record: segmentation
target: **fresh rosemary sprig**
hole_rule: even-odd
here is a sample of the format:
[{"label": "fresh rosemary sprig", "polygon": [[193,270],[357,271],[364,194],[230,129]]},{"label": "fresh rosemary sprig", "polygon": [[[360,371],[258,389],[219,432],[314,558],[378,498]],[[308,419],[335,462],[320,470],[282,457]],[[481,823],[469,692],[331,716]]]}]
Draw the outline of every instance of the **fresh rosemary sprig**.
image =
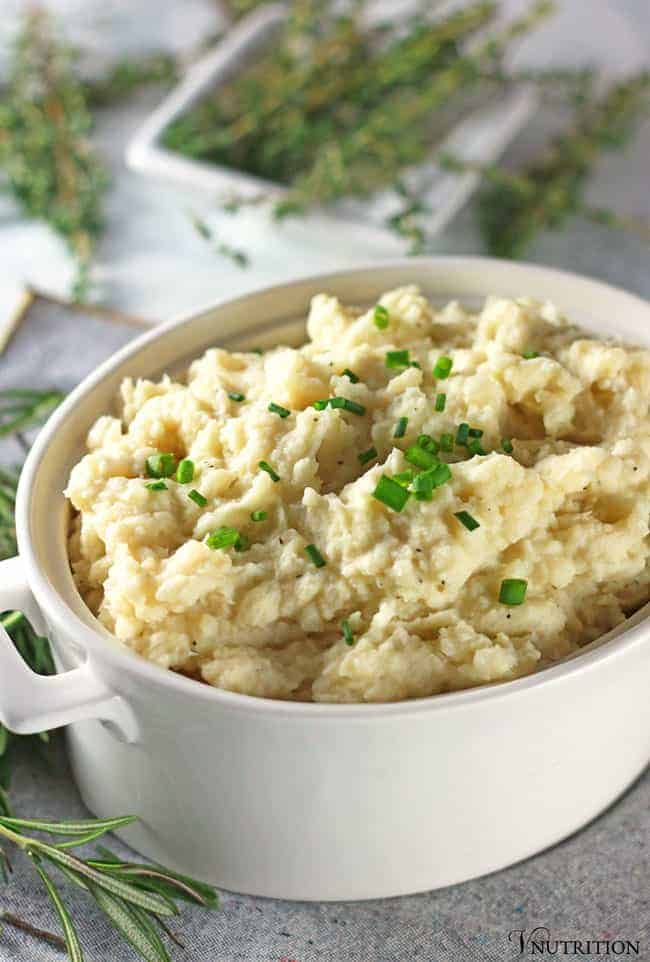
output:
[{"label": "fresh rosemary sprig", "polygon": [[11,191],[28,215],[46,221],[66,242],[77,263],[77,273],[73,288],[74,298],[83,299],[88,293],[90,264],[94,247],[102,227],[101,201],[107,181],[104,169],[89,146],[87,137],[92,123],[82,84],[75,74],[73,53],[57,37],[47,13],[37,10],[28,14],[15,44],[8,83],[0,108],[0,167],[8,179]]},{"label": "fresh rosemary sprig", "polygon": [[64,395],[60,392],[55,390],[45,391],[26,389],[9,389],[0,391],[0,438],[40,424],[46,420],[63,399]]},{"label": "fresh rosemary sprig", "polygon": [[[75,923],[65,903],[64,896],[53,873],[58,872],[65,880],[74,884],[91,896],[110,922],[140,957],[148,962],[171,962],[160,931],[176,941],[176,937],[167,928],[165,921],[179,914],[178,901],[193,903],[211,909],[218,908],[218,897],[213,887],[155,864],[136,863],[122,860],[106,849],[100,849],[96,858],[81,858],[70,850],[94,841],[111,831],[125,827],[136,820],[132,816],[57,822],[16,818],[3,814],[0,818],[0,840],[18,848],[31,859],[59,917],[70,962],[83,962],[84,956]],[[0,863],[6,875],[11,866],[4,849],[0,848]],[[42,839],[41,835],[52,836],[56,841]]]},{"label": "fresh rosemary sprig", "polygon": [[15,555],[17,550],[15,524],[15,506],[17,486],[19,473],[17,469],[7,468],[0,466],[0,561]]},{"label": "fresh rosemary sprig", "polygon": [[191,214],[191,222],[197,234],[204,240],[208,242],[217,254],[230,260],[239,267],[244,268],[249,265],[249,257],[245,252],[217,238],[212,230],[206,222],[195,214]]},{"label": "fresh rosemary sprig", "polygon": [[540,158],[521,171],[512,172],[496,166],[482,168],[469,165],[455,157],[444,157],[440,160],[447,168],[458,171],[472,170],[484,176],[486,183],[479,197],[479,220],[487,250],[497,256],[515,258],[521,256],[539,231],[561,228],[571,216],[582,215],[606,226],[632,229],[648,237],[648,228],[631,218],[625,218],[607,210],[591,207],[584,198],[588,180],[602,152],[621,148],[627,143],[650,110],[650,72],[644,72],[613,85],[602,97],[594,97],[579,106],[573,125],[554,140]]}]

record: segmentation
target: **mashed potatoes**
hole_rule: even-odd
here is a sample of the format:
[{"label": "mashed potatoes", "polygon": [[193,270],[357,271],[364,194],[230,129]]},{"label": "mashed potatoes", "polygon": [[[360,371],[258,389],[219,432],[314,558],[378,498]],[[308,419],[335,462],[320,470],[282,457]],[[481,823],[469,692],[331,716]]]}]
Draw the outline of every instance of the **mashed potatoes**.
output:
[{"label": "mashed potatoes", "polygon": [[185,381],[124,381],[120,417],[101,417],[88,434],[88,452],[72,472],[66,493],[76,510],[69,544],[74,576],[87,605],[122,643],[158,665],[191,675],[219,688],[265,697],[333,702],[383,702],[410,698],[522,676],[567,655],[620,623],[649,598],[650,352],[592,339],[567,323],[552,304],[490,297],[479,315],[468,314],[456,302],[436,311],[414,287],[387,292],[368,312],[348,307],[325,293],[314,298],[308,320],[309,343],[297,350],[282,346],[262,354],[211,349],[191,366]]}]

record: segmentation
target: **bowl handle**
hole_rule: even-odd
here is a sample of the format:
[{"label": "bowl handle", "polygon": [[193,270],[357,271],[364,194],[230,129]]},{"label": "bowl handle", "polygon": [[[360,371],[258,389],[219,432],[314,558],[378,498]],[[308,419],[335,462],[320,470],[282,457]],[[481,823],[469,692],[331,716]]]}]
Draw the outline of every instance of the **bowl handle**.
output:
[{"label": "bowl handle", "polygon": [[[18,734],[32,734],[87,719],[97,719],[112,723],[118,730],[122,738],[130,743],[136,740],[137,726],[132,712],[124,700],[113,692],[95,673],[88,658],[80,667],[55,675],[47,676],[34,673],[22,659],[5,628],[0,623],[0,721],[7,729]],[[0,612],[18,610],[24,613],[40,633],[43,629],[43,619],[28,586],[20,559],[16,557],[0,562]]]}]

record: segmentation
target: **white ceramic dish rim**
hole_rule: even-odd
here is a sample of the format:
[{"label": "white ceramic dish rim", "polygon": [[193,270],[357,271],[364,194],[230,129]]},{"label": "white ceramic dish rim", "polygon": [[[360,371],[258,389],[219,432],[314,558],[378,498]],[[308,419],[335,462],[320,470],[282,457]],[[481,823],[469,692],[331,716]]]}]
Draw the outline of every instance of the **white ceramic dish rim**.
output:
[{"label": "white ceramic dish rim", "polygon": [[[577,672],[586,672],[607,660],[614,661],[631,648],[648,641],[650,625],[650,604],[639,610],[623,625],[593,642],[571,658],[519,679],[394,703],[366,703],[336,704],[296,702],[263,698],[226,691],[196,681],[155,665],[123,646],[98,623],[96,630],[84,623],[66,603],[42,571],[31,543],[29,497],[33,481],[55,433],[71,411],[79,404],[115,369],[145,346],[211,310],[295,285],[318,282],[326,289],[328,282],[364,273],[436,264],[458,267],[480,262],[483,266],[503,267],[503,261],[483,257],[449,256],[392,259],[346,270],[311,275],[292,282],[265,286],[235,298],[225,298],[159,326],[133,340],[103,363],[72,391],[49,420],[33,445],[21,474],[16,503],[16,524],[19,555],[27,573],[28,581],[40,607],[55,611],[61,619],[66,619],[84,650],[160,688],[170,688],[203,700],[220,702],[232,709],[258,714],[283,715],[298,718],[313,717],[382,719],[409,716],[425,713],[468,709],[487,700],[513,698],[541,685],[556,685],[569,680]],[[512,267],[569,282],[573,280],[587,281],[596,289],[619,294],[637,302],[642,309],[650,309],[647,301],[620,288],[562,270],[520,262]]]}]

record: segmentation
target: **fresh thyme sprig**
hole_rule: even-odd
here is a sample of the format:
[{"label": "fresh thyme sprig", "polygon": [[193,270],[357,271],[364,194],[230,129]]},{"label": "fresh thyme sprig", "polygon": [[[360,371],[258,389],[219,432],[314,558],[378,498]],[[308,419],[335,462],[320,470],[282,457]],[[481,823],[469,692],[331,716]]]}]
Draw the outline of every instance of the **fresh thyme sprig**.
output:
[{"label": "fresh thyme sprig", "polygon": [[487,249],[494,255],[513,258],[520,257],[540,230],[561,228],[570,217],[578,214],[610,227],[621,227],[648,236],[648,227],[635,220],[598,207],[592,208],[585,199],[588,180],[602,152],[621,148],[627,143],[650,110],[650,72],[644,72],[613,85],[602,97],[593,97],[579,107],[573,125],[554,140],[540,158],[521,171],[512,172],[497,166],[477,167],[452,156],[440,159],[447,168],[458,171],[471,170],[480,173],[487,182],[479,197],[479,221]]},{"label": "fresh thyme sprig", "polygon": [[17,432],[39,424],[46,420],[62,400],[64,396],[61,392],[54,390],[46,391],[26,389],[9,389],[0,391],[0,437],[4,437]]},{"label": "fresh thyme sprig", "polygon": [[48,14],[37,10],[27,16],[14,48],[7,89],[0,108],[0,167],[8,178],[11,191],[29,216],[45,220],[66,242],[77,263],[77,276],[72,290],[76,299],[82,299],[88,292],[90,263],[95,244],[102,227],[101,200],[107,181],[105,171],[86,140],[92,123],[83,88],[75,73],[73,53],[57,38]]},{"label": "fresh thyme sprig", "polygon": [[[167,928],[165,921],[179,914],[178,901],[193,903],[210,910],[218,907],[218,897],[213,887],[155,864],[136,863],[122,860],[106,849],[100,849],[96,858],[84,858],[72,853],[72,849],[97,840],[108,832],[125,827],[136,820],[133,816],[60,822],[23,819],[3,814],[0,818],[0,839],[18,848],[30,858],[50,898],[59,918],[70,962],[83,962],[84,956],[78,932],[54,873],[58,872],[65,880],[79,887],[92,897],[110,923],[145,962],[171,962],[160,931],[176,941],[175,937]],[[4,849],[0,847],[0,863],[5,873],[12,869]],[[53,837],[56,841],[42,839],[42,835]]]},{"label": "fresh thyme sprig", "polygon": [[[427,159],[451,104],[464,105],[463,95],[486,89],[488,76],[494,73],[494,89],[503,82],[501,64],[504,53],[516,39],[553,11],[551,0],[532,3],[529,11],[502,31],[476,43],[474,35],[491,24],[500,8],[495,0],[478,0],[433,21],[423,12],[405,20],[368,27],[362,19],[367,3],[360,0],[343,15],[336,3],[294,0],[287,28],[272,50],[218,91],[218,96],[207,97],[170,126],[164,135],[167,146],[203,160],[221,163],[289,186],[289,196],[274,206],[278,218],[349,196],[362,197],[401,181],[406,169]],[[419,212],[419,199],[415,196],[406,208],[392,217],[390,226],[418,247],[423,240],[414,215]],[[466,49],[470,39],[475,48]]]},{"label": "fresh thyme sprig", "polygon": [[124,100],[131,94],[147,86],[154,85],[171,86],[178,78],[178,64],[173,56],[160,50],[134,58],[126,57],[119,60],[103,76],[81,81],[88,105],[92,108],[110,107]]}]

